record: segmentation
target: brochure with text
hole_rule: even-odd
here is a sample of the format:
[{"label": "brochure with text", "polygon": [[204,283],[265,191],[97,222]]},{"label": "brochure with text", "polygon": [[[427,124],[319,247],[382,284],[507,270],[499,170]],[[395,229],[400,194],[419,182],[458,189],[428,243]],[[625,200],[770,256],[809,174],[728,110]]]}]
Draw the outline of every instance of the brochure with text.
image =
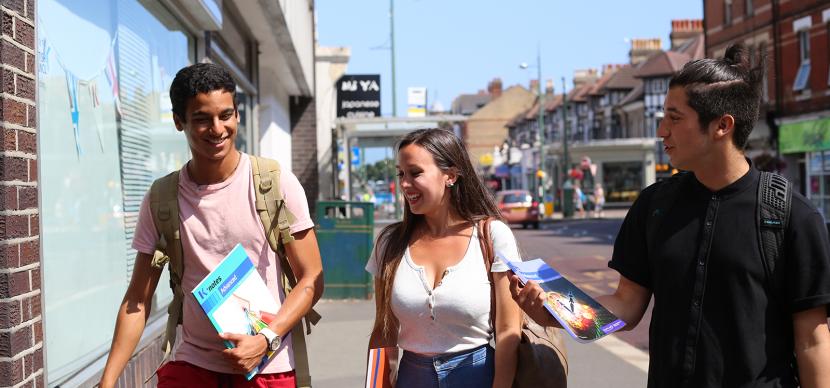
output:
[{"label": "brochure with text", "polygon": [[522,262],[516,262],[504,259],[504,261],[521,280],[524,285],[530,280],[538,283],[547,294],[545,307],[571,336],[579,342],[587,343],[603,337],[624,327],[625,323],[547,264],[541,258]]},{"label": "brochure with text", "polygon": [[[245,251],[241,244],[237,244],[234,248],[213,271],[209,274],[193,289],[192,293],[206,314],[218,333],[231,333],[255,335],[275,318],[279,307]],[[268,351],[257,368],[245,375],[249,381],[277,352]],[[225,345],[229,348],[235,347],[231,341],[225,341]]]}]

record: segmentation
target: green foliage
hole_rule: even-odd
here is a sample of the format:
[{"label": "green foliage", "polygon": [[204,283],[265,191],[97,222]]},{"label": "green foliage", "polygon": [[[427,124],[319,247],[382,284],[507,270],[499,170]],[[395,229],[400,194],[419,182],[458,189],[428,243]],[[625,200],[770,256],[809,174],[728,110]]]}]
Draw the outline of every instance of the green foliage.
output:
[{"label": "green foliage", "polygon": [[378,161],[372,164],[367,164],[363,165],[358,169],[358,173],[364,181],[374,181],[378,180],[389,181],[394,180],[396,175],[395,166],[395,161],[390,158],[386,158]]}]

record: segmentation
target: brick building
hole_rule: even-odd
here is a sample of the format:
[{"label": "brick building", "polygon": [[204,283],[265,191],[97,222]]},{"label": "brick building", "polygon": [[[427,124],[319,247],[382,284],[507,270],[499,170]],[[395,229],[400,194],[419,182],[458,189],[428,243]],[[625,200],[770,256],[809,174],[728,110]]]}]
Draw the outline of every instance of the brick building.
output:
[{"label": "brick building", "polygon": [[[248,153],[272,157],[294,171],[304,185],[312,206],[317,197],[316,124],[314,96],[314,34],[313,1],[291,2],[298,7],[285,7],[282,3],[239,0],[188,0],[83,2],[59,0],[0,0],[0,61],[2,85],[0,119],[4,142],[0,163],[2,198],[0,213],[0,387],[93,386],[103,371],[120,302],[129,282],[136,252],[130,247],[139,205],[152,180],[182,166],[190,158],[186,139],[174,129],[168,90],[173,77],[180,67],[209,60],[227,67],[236,81],[240,122],[236,146]],[[148,323],[133,358],[119,380],[120,386],[139,386],[152,374],[160,359],[159,337],[166,322],[166,306],[172,296],[164,273],[155,294]]]},{"label": "brick building", "polygon": [[762,114],[750,140],[750,146],[763,151],[752,154],[762,168],[779,169],[830,219],[830,61],[830,4],[826,1],[804,0],[775,1],[771,0],[705,0],[704,5],[707,56],[714,57],[720,56],[731,43],[742,43],[748,47],[751,54],[764,53],[767,58],[767,78],[764,84]]},{"label": "brick building", "polygon": [[42,291],[42,264],[40,258],[40,211],[38,207],[38,192],[39,188],[37,146],[39,132],[36,111],[37,90],[35,61],[35,1],[0,1],[2,33],[0,40],[0,61],[2,86],[0,119],[3,127],[3,151],[0,161],[2,200],[0,219],[0,386],[9,387],[19,385],[44,386],[44,339]]}]

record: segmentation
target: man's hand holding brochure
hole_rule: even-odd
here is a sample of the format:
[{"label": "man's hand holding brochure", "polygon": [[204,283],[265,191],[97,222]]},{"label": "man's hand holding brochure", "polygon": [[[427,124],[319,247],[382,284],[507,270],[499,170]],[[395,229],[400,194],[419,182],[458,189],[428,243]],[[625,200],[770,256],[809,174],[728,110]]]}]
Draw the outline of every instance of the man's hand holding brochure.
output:
[{"label": "man's hand holding brochure", "polygon": [[[624,322],[548,265],[541,258],[522,262],[504,260],[523,285],[530,281],[537,282],[543,293],[528,303],[540,310],[535,304],[540,303],[561,326],[576,340],[584,343],[593,341],[618,330],[625,326]],[[528,312],[531,317],[538,321],[540,317]],[[539,324],[552,323],[548,320],[542,320]]]}]

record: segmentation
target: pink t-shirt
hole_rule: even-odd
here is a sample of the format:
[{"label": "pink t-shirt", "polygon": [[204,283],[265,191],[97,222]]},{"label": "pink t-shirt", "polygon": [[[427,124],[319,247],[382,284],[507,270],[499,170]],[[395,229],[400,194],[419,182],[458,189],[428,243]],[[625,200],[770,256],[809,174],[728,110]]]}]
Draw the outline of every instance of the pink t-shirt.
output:
[{"label": "pink t-shirt", "polygon": [[[208,185],[198,185],[189,178],[186,167],[181,169],[178,196],[181,226],[180,231],[185,263],[182,285],[184,293],[183,320],[172,357],[216,372],[234,373],[220,352],[225,349],[224,343],[190,292],[232,249],[237,243],[241,243],[279,305],[285,298],[277,280],[282,276],[278,258],[268,244],[259,216],[255,209],[255,198],[250,159],[244,153],[236,170],[225,182]],[[293,234],[313,227],[304,190],[295,175],[282,169],[280,187],[287,207],[297,220],[289,227]],[[132,247],[140,252],[150,254],[154,252],[158,235],[150,210],[148,193],[142,202]],[[260,373],[274,373],[285,372],[295,369],[290,336],[286,336],[277,355]]]}]

